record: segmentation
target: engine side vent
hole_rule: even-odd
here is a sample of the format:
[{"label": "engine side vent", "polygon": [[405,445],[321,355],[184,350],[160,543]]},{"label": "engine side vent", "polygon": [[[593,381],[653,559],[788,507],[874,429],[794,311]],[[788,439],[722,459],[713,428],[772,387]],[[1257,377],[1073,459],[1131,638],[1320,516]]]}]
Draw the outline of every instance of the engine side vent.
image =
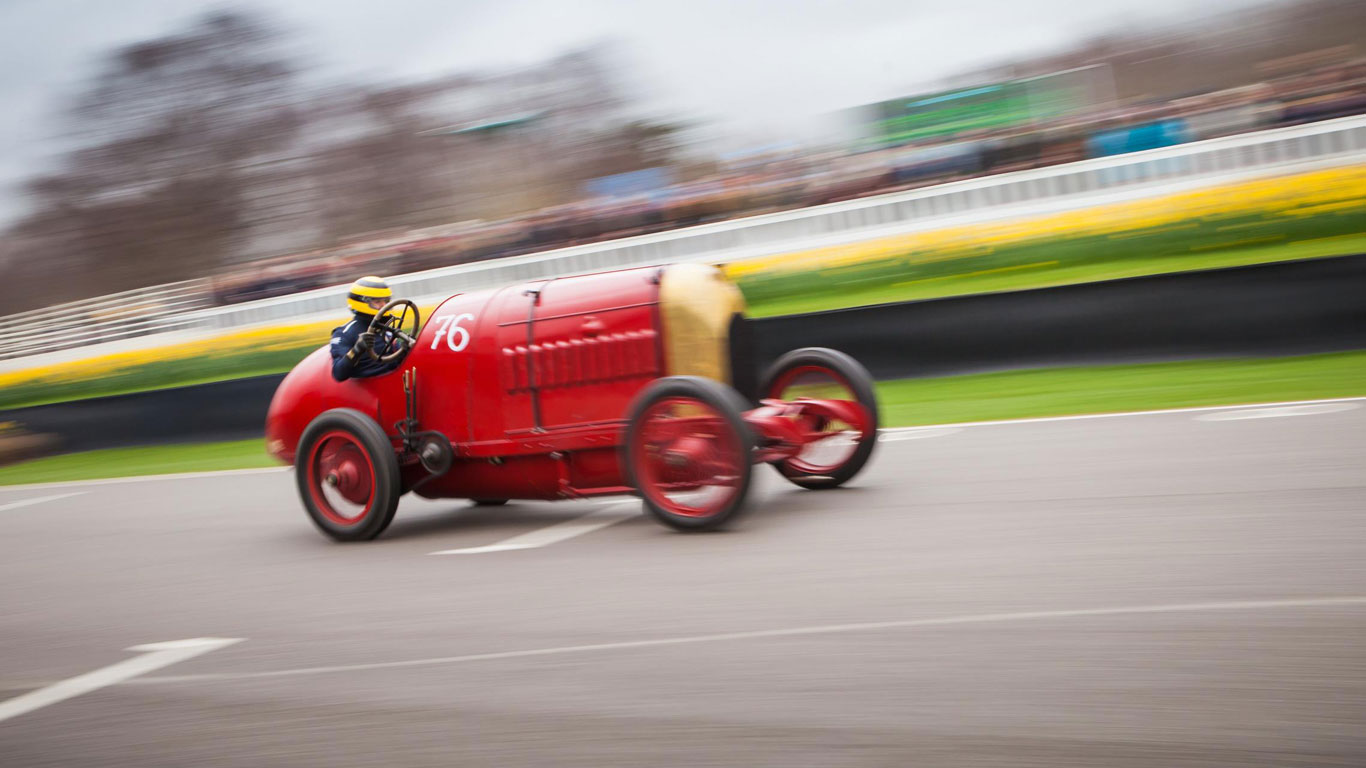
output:
[{"label": "engine side vent", "polygon": [[508,346],[500,350],[500,379],[506,391],[515,393],[528,391],[531,387],[531,372],[534,368],[536,387],[540,389],[579,386],[623,379],[660,376],[661,371],[656,332],[650,328],[587,338]]}]

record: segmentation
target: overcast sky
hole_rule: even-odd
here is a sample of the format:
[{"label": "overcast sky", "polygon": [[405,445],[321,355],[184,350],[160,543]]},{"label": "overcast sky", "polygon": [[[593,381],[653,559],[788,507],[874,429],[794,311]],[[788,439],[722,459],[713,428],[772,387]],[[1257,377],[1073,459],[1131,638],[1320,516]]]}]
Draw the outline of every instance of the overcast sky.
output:
[{"label": "overcast sky", "polygon": [[291,31],[299,57],[324,79],[395,80],[534,62],[573,48],[605,40],[617,41],[633,85],[648,92],[660,110],[710,119],[757,142],[779,138],[785,126],[798,125],[814,114],[904,94],[965,69],[1022,54],[1050,50],[1095,32],[1175,20],[1222,9],[1262,4],[1264,0],[725,0],[244,0],[230,3],[195,0],[0,0],[0,222],[16,212],[13,184],[52,161],[61,110],[110,49],[179,29],[210,10],[233,7],[259,10]]}]

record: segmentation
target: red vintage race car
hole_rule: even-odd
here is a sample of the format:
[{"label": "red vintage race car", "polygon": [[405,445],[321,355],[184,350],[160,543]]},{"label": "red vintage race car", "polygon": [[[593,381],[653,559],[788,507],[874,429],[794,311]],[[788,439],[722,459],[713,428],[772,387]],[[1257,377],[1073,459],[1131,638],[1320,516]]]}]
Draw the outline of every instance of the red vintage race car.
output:
[{"label": "red vintage race car", "polygon": [[724,382],[750,363],[732,340],[744,322],[740,292],[717,269],[699,265],[674,265],[545,280],[449,297],[423,325],[416,305],[399,299],[378,313],[371,329],[398,337],[403,360],[392,374],[335,382],[327,347],[315,351],[285,377],[274,396],[267,418],[267,447],[276,458],[295,465],[298,490],[308,515],[324,533],[338,540],[371,540],[387,528],[404,493],[498,505],[510,499],[562,499],[636,493],[654,518],[679,530],[711,530],[743,511],[755,463],[769,463],[798,486],[813,489],[838,487],[860,471],[876,446],[878,409],[870,375],[857,361],[835,350],[808,347],[784,354],[745,397]]}]

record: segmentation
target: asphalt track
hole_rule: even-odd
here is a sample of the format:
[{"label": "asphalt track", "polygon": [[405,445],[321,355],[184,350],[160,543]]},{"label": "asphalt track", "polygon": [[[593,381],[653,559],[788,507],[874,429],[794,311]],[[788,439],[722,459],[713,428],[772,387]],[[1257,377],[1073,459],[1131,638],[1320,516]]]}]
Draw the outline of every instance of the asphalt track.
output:
[{"label": "asphalt track", "polygon": [[[764,472],[754,513],[729,533],[685,536],[601,503],[516,504],[496,510],[405,499],[388,534],[370,545],[334,545],[317,535],[298,507],[288,471],[0,490],[0,726],[0,764],[7,766],[637,766],[1362,766],[1366,756],[1366,403],[1351,401],[1307,407],[1215,410],[896,432],[881,445],[868,471],[846,490],[803,492]],[[144,644],[199,637],[237,638],[107,685]],[[82,679],[93,688],[13,714],[37,695],[79,689]],[[518,535],[527,549],[497,547]]]}]

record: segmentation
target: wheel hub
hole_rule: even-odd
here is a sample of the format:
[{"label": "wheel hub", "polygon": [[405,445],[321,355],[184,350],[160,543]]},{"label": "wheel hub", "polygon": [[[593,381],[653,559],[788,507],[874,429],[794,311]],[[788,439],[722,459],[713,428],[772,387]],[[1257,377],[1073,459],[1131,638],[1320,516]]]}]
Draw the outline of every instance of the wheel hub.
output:
[{"label": "wheel hub", "polygon": [[712,442],[706,438],[696,435],[690,435],[676,440],[658,454],[658,459],[661,463],[664,477],[673,482],[703,481],[707,475],[708,463],[706,459],[713,451]]},{"label": "wheel hub", "polygon": [[319,468],[322,484],[326,487],[333,489],[345,500],[354,504],[366,504],[373,487],[362,455],[355,444],[340,443],[327,446],[322,457]]}]

